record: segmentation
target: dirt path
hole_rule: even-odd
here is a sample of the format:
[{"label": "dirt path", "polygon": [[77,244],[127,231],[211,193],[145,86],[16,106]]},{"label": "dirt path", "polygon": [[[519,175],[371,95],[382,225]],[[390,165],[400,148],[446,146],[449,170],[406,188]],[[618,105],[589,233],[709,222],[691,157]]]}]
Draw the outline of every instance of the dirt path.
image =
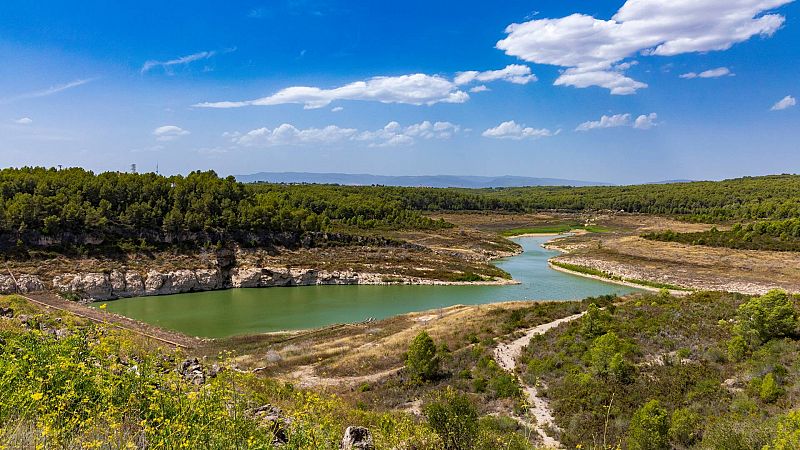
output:
[{"label": "dirt path", "polygon": [[119,327],[158,341],[171,346],[183,348],[195,348],[203,344],[203,339],[192,337],[144,323],[122,316],[63,299],[53,293],[30,293],[22,296],[33,303],[44,307],[68,312],[95,322]]},{"label": "dirt path", "polygon": [[523,349],[527,347],[534,336],[543,334],[559,325],[581,318],[586,313],[582,312],[577,314],[563,318],[531,328],[521,337],[507,344],[501,344],[496,348],[494,353],[495,359],[500,367],[516,376],[523,387],[530,409],[530,414],[535,417],[536,422],[533,426],[546,448],[559,448],[560,444],[557,440],[549,436],[544,430],[544,426],[555,428],[555,423],[547,401],[537,395],[537,388],[533,386],[526,386],[516,371],[516,360],[520,355]]},{"label": "dirt path", "polygon": [[399,367],[376,373],[362,376],[346,377],[336,377],[328,378],[315,375],[315,368],[312,364],[300,367],[288,375],[288,378],[296,380],[300,387],[307,388],[313,387],[336,386],[346,384],[371,383],[394,374],[400,371],[403,367]]}]

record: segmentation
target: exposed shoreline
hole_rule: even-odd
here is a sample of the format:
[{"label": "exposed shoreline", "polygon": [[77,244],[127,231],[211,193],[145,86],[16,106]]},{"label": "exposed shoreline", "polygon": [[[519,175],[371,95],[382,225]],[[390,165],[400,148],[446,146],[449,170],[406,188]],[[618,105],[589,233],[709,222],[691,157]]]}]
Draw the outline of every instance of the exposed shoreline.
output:
[{"label": "exposed shoreline", "polygon": [[[551,269],[568,274],[619,285],[652,292],[660,292],[665,288],[656,288],[656,287],[639,284],[633,282],[598,276],[584,273],[567,269],[554,264],[550,261],[548,261],[548,265]],[[688,295],[693,292],[690,290],[683,290],[667,289],[672,296],[683,296]]]}]

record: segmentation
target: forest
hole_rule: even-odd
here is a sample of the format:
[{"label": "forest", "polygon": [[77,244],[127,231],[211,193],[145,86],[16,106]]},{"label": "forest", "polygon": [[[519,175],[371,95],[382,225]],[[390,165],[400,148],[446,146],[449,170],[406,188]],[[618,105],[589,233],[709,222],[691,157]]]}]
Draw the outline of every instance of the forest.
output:
[{"label": "forest", "polygon": [[[798,235],[796,218],[800,216],[800,175],[783,175],[742,178],[717,182],[700,182],[652,185],[592,187],[538,187],[485,189],[421,188],[292,184],[241,184],[232,177],[221,177],[212,171],[165,177],[152,173],[136,174],[115,172],[95,173],[78,168],[26,168],[0,170],[0,234],[8,244],[25,244],[30,236],[59,238],[84,235],[107,240],[129,239],[162,240],[164,235],[187,236],[190,241],[199,233],[214,236],[214,240],[241,239],[247,234],[296,233],[377,229],[428,229],[452,226],[446,222],[425,217],[425,212],[471,210],[476,211],[530,212],[543,210],[576,211],[608,210],[674,216],[686,221],[746,222],[733,232],[751,237],[767,234],[779,240]],[[746,224],[755,220],[773,220],[768,225]]]}]

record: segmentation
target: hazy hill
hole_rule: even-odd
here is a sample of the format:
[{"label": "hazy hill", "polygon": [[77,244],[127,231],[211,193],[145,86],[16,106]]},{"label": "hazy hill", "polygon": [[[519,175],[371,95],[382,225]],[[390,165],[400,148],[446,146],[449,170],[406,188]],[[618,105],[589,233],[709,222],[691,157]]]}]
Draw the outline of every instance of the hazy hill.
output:
[{"label": "hazy hill", "polygon": [[253,174],[235,176],[238,181],[243,182],[305,183],[355,185],[379,185],[413,187],[451,187],[474,188],[502,187],[543,186],[581,186],[610,185],[605,183],[553,178],[543,178],[512,176],[487,177],[483,176],[436,175],[422,176],[393,176],[362,174],[285,172],[260,172]]}]

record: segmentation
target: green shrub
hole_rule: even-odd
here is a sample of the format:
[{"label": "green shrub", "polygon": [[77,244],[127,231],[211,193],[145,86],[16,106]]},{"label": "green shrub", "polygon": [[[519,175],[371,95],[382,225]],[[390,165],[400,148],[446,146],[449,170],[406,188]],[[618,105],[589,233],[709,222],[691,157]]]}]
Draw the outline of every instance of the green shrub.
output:
[{"label": "green shrub", "polygon": [[586,313],[582,319],[581,333],[586,339],[591,340],[606,333],[606,324],[609,318],[609,314],[602,311],[596,304],[593,303],[588,306]]},{"label": "green shrub", "polygon": [[436,351],[436,347],[431,337],[426,331],[422,331],[412,340],[407,354],[406,367],[411,377],[416,381],[430,381],[439,373],[439,359]]},{"label": "green shrub", "polygon": [[748,349],[748,345],[747,342],[743,336],[737,334],[730,339],[727,344],[728,350],[728,356],[731,361],[741,361],[747,353]]},{"label": "green shrub", "polygon": [[628,449],[633,450],[655,450],[668,449],[669,416],[667,412],[660,404],[657,400],[650,400],[634,413],[630,425],[628,432]]},{"label": "green shrub", "polygon": [[467,395],[459,393],[450,387],[442,391],[438,391],[424,407],[424,411],[428,424],[437,434],[444,443],[444,449],[451,450],[463,450],[472,449],[478,432],[478,411]]},{"label": "green shrub", "polygon": [[672,414],[668,434],[670,441],[673,445],[678,445],[684,447],[690,447],[698,440],[700,433],[701,416],[697,413],[686,408],[681,408],[676,410]]},{"label": "green shrub", "polygon": [[762,379],[759,391],[759,396],[764,402],[771,403],[775,402],[782,393],[782,390],[774,376],[773,373],[769,373]]},{"label": "green shrub", "polygon": [[796,450],[800,448],[800,410],[794,410],[783,416],[778,423],[775,437],[771,443],[763,448],[765,450]]},{"label": "green shrub", "polygon": [[501,372],[490,379],[488,385],[492,391],[495,398],[515,398],[521,396],[521,389],[515,376],[505,372]]},{"label": "green shrub", "polygon": [[791,299],[785,291],[773,290],[759,297],[754,297],[739,306],[737,313],[738,318],[735,330],[736,334],[742,337],[752,344],[760,345],[774,338],[789,336],[795,334],[798,324],[798,317]]}]

